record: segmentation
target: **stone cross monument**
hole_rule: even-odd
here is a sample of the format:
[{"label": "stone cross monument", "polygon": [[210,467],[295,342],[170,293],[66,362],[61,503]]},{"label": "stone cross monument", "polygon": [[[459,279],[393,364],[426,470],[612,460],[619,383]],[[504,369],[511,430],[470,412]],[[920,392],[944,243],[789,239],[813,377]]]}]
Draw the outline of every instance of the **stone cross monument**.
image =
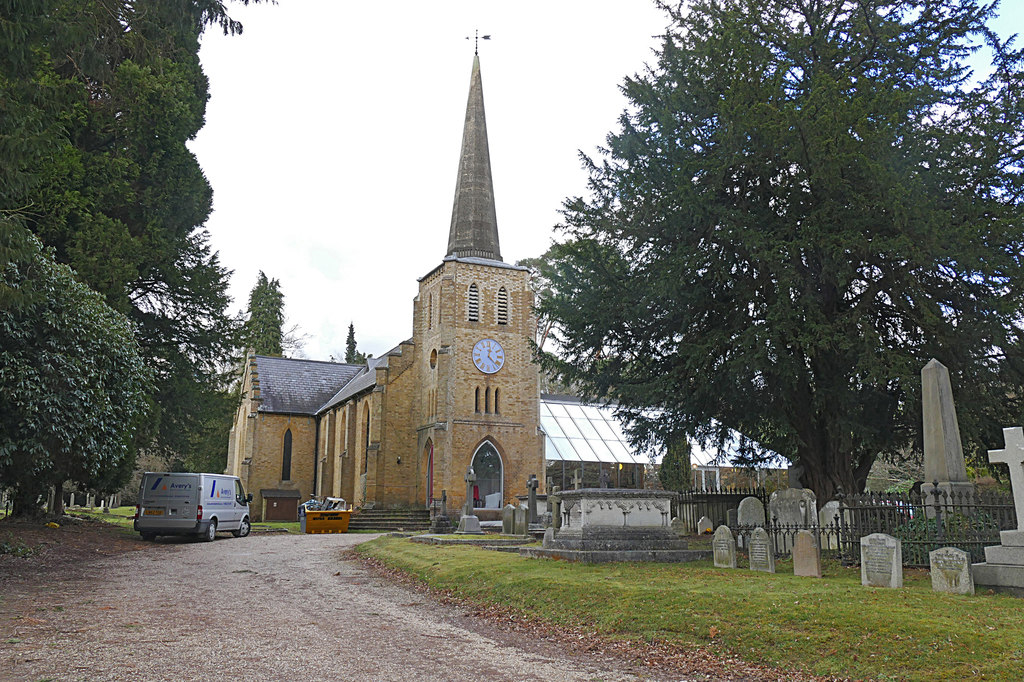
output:
[{"label": "stone cross monument", "polygon": [[538,523],[537,504],[537,490],[539,482],[535,474],[531,474],[527,482],[528,496],[528,523],[533,524]]},{"label": "stone cross monument", "polygon": [[989,450],[989,461],[993,463],[1004,463],[1008,465],[1018,525],[1016,530],[1000,531],[1000,545],[985,546],[985,562],[973,564],[971,568],[975,585],[1024,597],[1024,431],[1021,427],[1003,428],[1005,446],[1003,450]]},{"label": "stone cross monument", "polygon": [[921,491],[925,495],[926,511],[931,517],[935,510],[929,506],[935,504],[938,490],[948,493],[973,491],[973,486],[968,480],[956,412],[953,399],[948,369],[937,360],[932,358],[922,370],[922,408],[925,481]]},{"label": "stone cross monument", "polygon": [[479,520],[474,513],[473,501],[474,485],[477,478],[471,465],[467,470],[465,477],[466,485],[466,497],[464,506],[457,533],[476,534],[480,533],[481,529]]},{"label": "stone cross monument", "polygon": [[600,474],[600,487],[605,489],[610,487],[610,473],[606,470],[602,468]]},{"label": "stone cross monument", "polygon": [[580,470],[575,470],[573,474],[573,489],[578,490],[582,488],[582,476]]}]

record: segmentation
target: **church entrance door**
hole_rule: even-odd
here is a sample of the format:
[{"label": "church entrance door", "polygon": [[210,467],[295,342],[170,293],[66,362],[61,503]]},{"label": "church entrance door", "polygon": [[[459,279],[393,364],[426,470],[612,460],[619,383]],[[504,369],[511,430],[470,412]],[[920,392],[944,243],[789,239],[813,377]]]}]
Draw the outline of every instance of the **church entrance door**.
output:
[{"label": "church entrance door", "polygon": [[494,509],[501,509],[503,502],[503,466],[500,455],[492,443],[485,441],[477,450],[474,455],[472,465],[476,478],[473,503],[475,507]]}]

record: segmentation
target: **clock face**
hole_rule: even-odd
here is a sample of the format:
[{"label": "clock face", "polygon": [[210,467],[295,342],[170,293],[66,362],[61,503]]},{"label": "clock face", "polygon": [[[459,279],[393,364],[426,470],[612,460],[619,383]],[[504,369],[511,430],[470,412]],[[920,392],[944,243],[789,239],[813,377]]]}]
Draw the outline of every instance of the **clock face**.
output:
[{"label": "clock face", "polygon": [[473,361],[475,366],[481,371],[487,374],[492,374],[498,372],[503,366],[505,357],[503,348],[498,342],[492,339],[482,339],[475,344],[473,348]]}]

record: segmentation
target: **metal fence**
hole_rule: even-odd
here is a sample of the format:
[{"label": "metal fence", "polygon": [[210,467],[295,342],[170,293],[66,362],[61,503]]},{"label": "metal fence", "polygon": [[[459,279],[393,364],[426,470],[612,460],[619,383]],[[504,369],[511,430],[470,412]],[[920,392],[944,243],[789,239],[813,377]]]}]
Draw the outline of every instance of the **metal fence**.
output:
[{"label": "metal fence", "polygon": [[840,529],[840,543],[841,559],[846,566],[860,562],[860,538],[873,533],[884,533],[901,540],[904,566],[929,567],[929,551],[948,546],[956,547],[970,553],[973,562],[984,561],[984,546],[1000,544],[999,531],[1016,528],[1016,516],[1012,498],[1008,493],[939,490],[934,494],[886,494],[870,493],[838,496],[840,511],[837,518]]},{"label": "metal fence", "polygon": [[729,510],[737,509],[741,500],[747,497],[757,497],[767,510],[769,493],[764,487],[754,488],[726,488],[719,490],[687,490],[680,493],[677,516],[684,521],[689,532],[696,533],[699,520],[705,516],[712,522],[712,526],[728,525]]}]

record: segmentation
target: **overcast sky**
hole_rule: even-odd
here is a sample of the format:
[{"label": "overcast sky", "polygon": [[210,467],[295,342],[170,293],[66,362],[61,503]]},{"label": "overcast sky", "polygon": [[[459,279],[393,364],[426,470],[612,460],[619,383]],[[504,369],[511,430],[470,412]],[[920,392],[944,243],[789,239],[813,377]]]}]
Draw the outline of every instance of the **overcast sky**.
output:
[{"label": "overcast sky", "polygon": [[[232,271],[233,311],[244,307],[259,270],[281,281],[288,319],[309,336],[302,355],[314,359],[343,358],[348,322],[354,322],[360,350],[379,356],[411,335],[412,307],[418,280],[445,257],[473,52],[473,30],[493,37],[481,42],[480,55],[501,252],[506,263],[543,253],[550,243],[563,199],[586,192],[578,151],[592,154],[614,128],[626,102],[618,86],[650,61],[667,19],[649,0],[392,1],[385,3],[357,3],[340,0],[279,0],[280,5],[228,6],[245,27],[242,36],[226,37],[213,28],[206,33],[200,55],[212,92],[204,128],[191,146],[214,189],[214,211],[207,225],[223,264]],[[1017,7],[1005,13],[999,26],[1018,31],[1024,10]]]}]

